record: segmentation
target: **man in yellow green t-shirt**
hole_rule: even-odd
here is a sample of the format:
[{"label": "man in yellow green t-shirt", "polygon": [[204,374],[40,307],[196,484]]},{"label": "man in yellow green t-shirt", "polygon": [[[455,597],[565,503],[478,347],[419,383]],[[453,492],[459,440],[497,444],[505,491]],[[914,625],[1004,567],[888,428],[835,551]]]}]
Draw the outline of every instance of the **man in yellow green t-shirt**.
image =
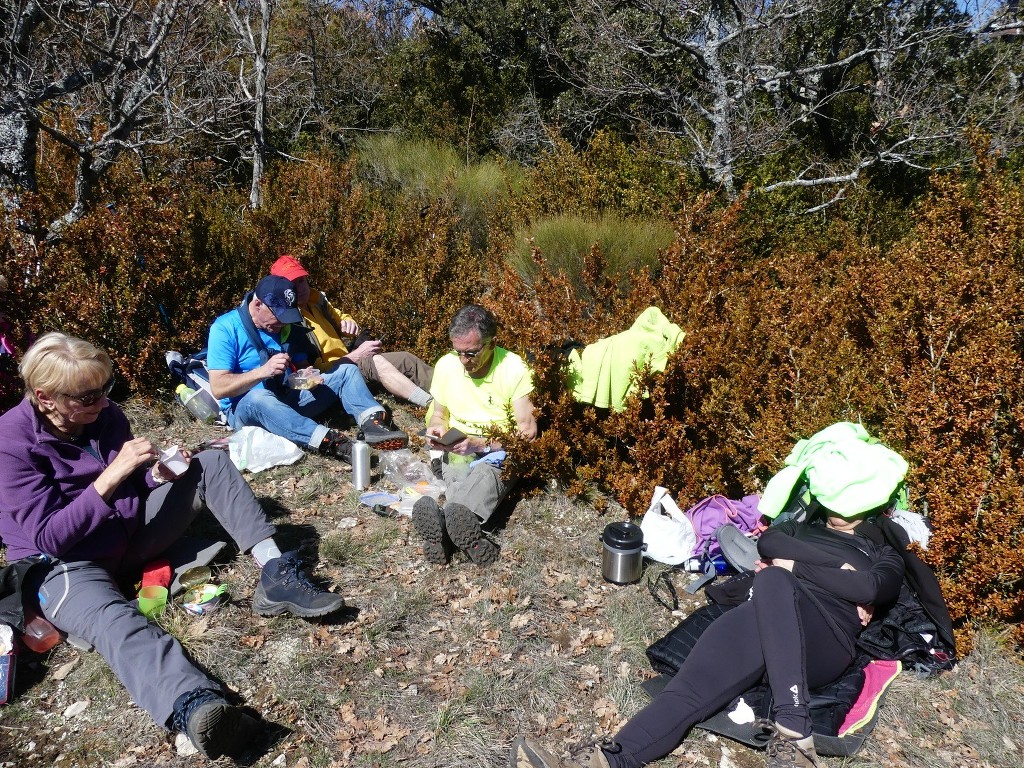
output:
[{"label": "man in yellow green t-shirt", "polygon": [[271,274],[291,280],[295,288],[296,300],[304,321],[313,331],[320,349],[320,357],[314,363],[326,372],[343,363],[355,364],[368,384],[378,384],[392,394],[424,407],[429,405],[431,398],[429,390],[434,369],[412,353],[403,351],[383,352],[380,340],[367,340],[350,350],[342,337],[359,335],[360,327],[350,315],[342,313],[331,304],[321,292],[312,290],[308,281],[308,272],[293,256],[283,255],[271,266]]},{"label": "man in yellow green t-shirt", "polygon": [[[526,440],[533,440],[538,432],[531,395],[533,391],[532,375],[525,363],[518,355],[496,345],[497,323],[491,312],[479,305],[472,304],[461,308],[450,323],[449,334],[453,349],[436,362],[430,392],[433,397],[433,410],[426,432],[432,448],[445,450],[442,471],[447,487],[443,512],[432,498],[424,495],[414,506],[413,523],[424,542],[424,554],[428,561],[445,565],[455,546],[480,566],[492,563],[498,558],[497,546],[483,535],[480,524],[487,521],[514,485],[514,478],[503,477],[502,468],[505,452],[501,441],[485,436],[495,427],[515,428]],[[463,433],[459,438],[444,445],[438,442],[452,428]],[[515,423],[509,423],[509,408]]]}]

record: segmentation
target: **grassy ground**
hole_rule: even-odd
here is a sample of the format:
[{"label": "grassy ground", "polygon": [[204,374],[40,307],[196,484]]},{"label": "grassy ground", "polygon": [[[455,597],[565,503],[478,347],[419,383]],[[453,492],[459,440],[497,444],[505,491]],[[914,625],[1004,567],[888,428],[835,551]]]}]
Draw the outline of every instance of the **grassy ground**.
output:
[{"label": "grassy ground", "polygon": [[[509,743],[523,731],[539,734],[557,750],[613,730],[647,702],[640,683],[652,675],[643,650],[679,620],[654,601],[644,583],[617,588],[601,580],[599,532],[619,511],[603,517],[555,492],[521,500],[493,537],[503,551],[497,565],[483,570],[460,558],[446,568],[425,564],[409,518],[385,519],[360,506],[342,464],[308,455],[297,464],[249,477],[253,488],[275,519],[283,545],[300,548],[317,566],[315,573],[344,595],[349,607],[338,620],[320,624],[284,617],[264,619],[249,610],[257,573],[250,557],[232,552],[215,563],[215,578],[229,586],[233,603],[209,617],[195,618],[174,604],[159,622],[181,639],[196,659],[278,729],[256,746],[247,762],[257,766],[408,766],[412,768],[507,765]],[[1024,765],[1024,667],[1006,649],[997,631],[979,632],[976,651],[950,674],[922,681],[904,674],[893,685],[874,734],[856,758],[823,758],[828,768],[990,767]],[[19,660],[16,700],[0,710],[0,766],[196,766],[205,760],[182,749],[135,706],[98,656],[62,644],[45,656],[23,655]],[[663,765],[752,768],[763,764],[763,754],[695,730]],[[165,445],[193,446],[218,434],[184,419],[183,412],[128,407],[137,431]],[[415,414],[399,411],[398,422],[413,432],[418,426]],[[672,576],[681,595],[688,576]]]}]

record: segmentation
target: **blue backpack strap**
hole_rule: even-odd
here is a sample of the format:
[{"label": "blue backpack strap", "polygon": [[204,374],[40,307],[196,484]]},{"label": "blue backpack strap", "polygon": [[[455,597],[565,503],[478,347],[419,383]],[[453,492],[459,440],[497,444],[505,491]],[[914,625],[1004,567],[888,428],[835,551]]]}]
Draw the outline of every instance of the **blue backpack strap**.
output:
[{"label": "blue backpack strap", "polygon": [[268,349],[260,336],[249,312],[248,307],[253,297],[253,292],[249,292],[244,297],[237,310],[242,326],[246,332],[250,342],[258,352],[260,358],[261,364],[265,364],[269,360],[270,354]]},{"label": "blue backpack strap", "polygon": [[[265,364],[269,359],[271,355],[270,351],[262,340],[249,312],[248,306],[253,296],[253,292],[248,292],[237,309],[240,321],[250,341],[258,352],[261,364]],[[266,380],[263,385],[273,390],[284,385],[287,376],[287,372],[281,376]],[[288,352],[287,336],[290,326],[286,325],[282,331],[282,351]]]}]

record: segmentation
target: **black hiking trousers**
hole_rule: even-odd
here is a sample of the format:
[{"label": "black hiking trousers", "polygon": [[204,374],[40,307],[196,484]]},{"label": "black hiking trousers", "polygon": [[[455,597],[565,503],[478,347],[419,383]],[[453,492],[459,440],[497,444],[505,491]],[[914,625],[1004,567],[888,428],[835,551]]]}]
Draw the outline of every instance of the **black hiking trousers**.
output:
[{"label": "black hiking trousers", "polygon": [[637,768],[671,753],[680,743],[690,728],[723,708],[736,697],[766,678],[774,700],[773,718],[779,725],[806,736],[812,732],[807,707],[809,689],[823,686],[838,678],[852,664],[853,637],[841,637],[837,622],[828,622],[823,607],[800,587],[794,574],[781,567],[769,567],[756,574],[751,600],[725,613],[705,630],[678,671],[660,695],[632,718],[614,738],[622,750],[605,752],[611,768]]}]

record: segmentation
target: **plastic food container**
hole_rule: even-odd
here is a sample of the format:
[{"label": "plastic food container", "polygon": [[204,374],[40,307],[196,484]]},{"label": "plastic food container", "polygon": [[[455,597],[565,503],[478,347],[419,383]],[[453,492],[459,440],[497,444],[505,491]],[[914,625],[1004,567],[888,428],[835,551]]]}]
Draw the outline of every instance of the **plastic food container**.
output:
[{"label": "plastic food container", "polygon": [[313,388],[322,382],[322,378],[318,369],[314,368],[309,368],[292,373],[289,378],[289,386],[294,389],[303,390],[307,390]]},{"label": "plastic food container", "polygon": [[183,608],[188,612],[194,615],[204,615],[214,612],[230,600],[226,585],[204,584],[187,590],[183,598]]}]

